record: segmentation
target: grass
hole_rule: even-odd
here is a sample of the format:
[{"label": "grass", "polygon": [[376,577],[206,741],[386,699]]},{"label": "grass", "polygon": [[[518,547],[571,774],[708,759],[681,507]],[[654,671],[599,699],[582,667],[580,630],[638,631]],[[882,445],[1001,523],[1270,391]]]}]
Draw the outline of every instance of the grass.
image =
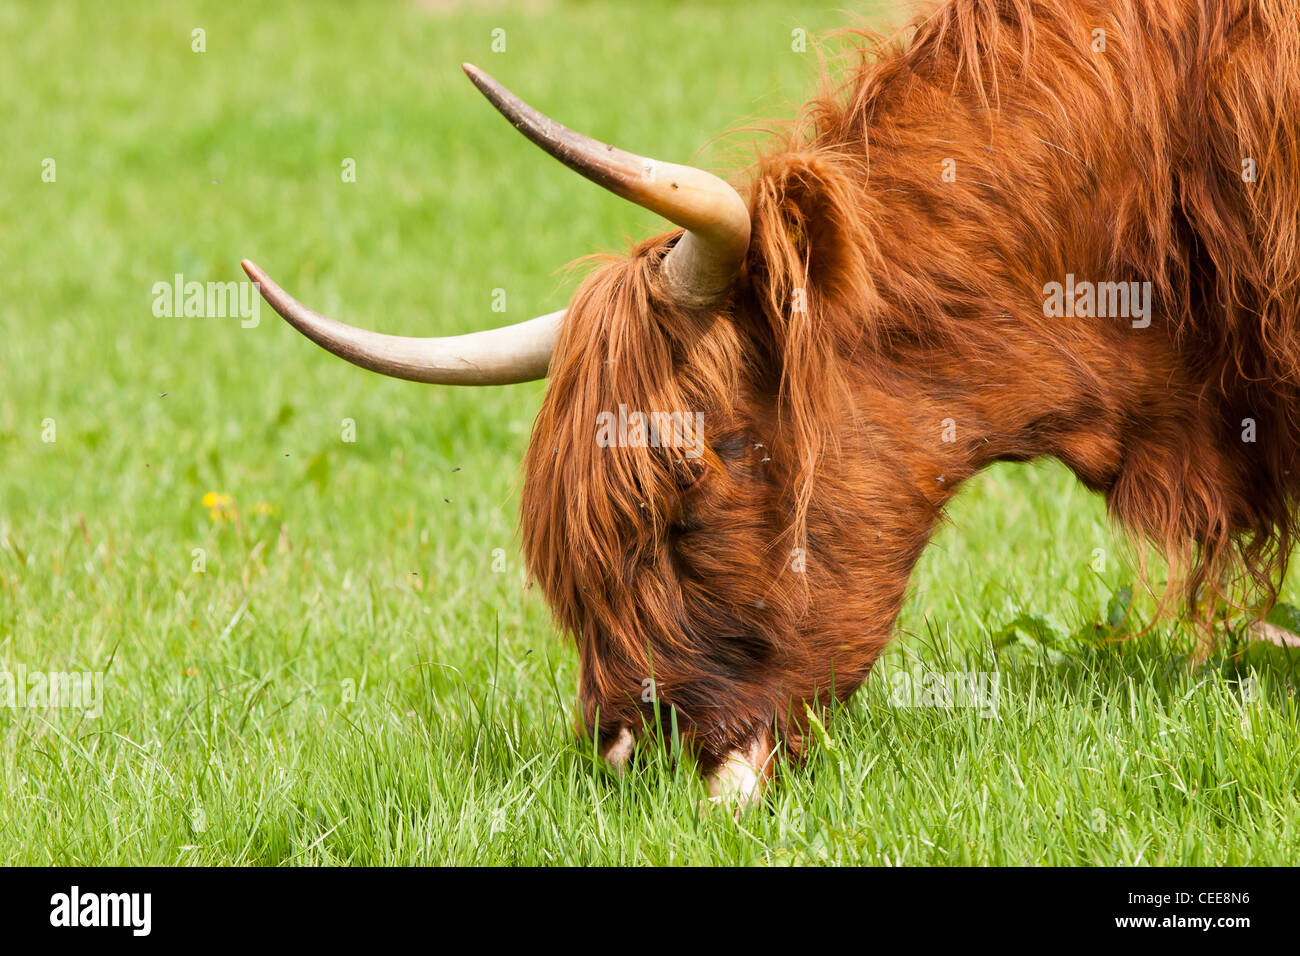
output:
[{"label": "grass", "polygon": [[[6,147],[0,154],[0,329],[0,665],[34,671],[106,670],[103,711],[0,707],[0,861],[15,864],[572,864],[605,863],[1199,864],[1288,863],[1300,848],[1295,658],[1227,649],[1195,668],[1188,634],[1174,621],[1124,643],[1087,639],[1136,576],[1101,504],[1057,464],[996,468],[969,484],[918,571],[897,640],[867,690],[836,716],[807,766],[784,773],[767,807],[739,824],[695,813],[703,789],[688,763],[656,755],[623,781],[603,773],[571,736],[576,660],[522,574],[515,528],[519,467],[542,384],[476,391],[421,387],[368,375],[314,348],[268,313],[249,330],[236,319],[153,317],[151,287],[161,280],[239,280],[238,259],[251,256],[305,302],[386,331],[419,335],[478,329],[561,307],[575,280],[563,263],[659,229],[657,221],[543,159],[484,104],[457,68],[472,59],[567,124],[648,154],[722,165],[714,137],[748,118],[782,115],[810,89],[814,58],[790,51],[791,31],[843,25],[834,4],[465,4],[29,3],[0,0],[0,88],[7,91]],[[890,681],[916,667],[1000,673],[997,719],[971,708],[895,707]],[[230,496],[216,516],[202,503],[209,492]],[[506,29],[506,53],[490,52],[495,27]],[[205,29],[206,53],[191,52],[193,29]],[[56,160],[56,182],[41,181],[44,158]],[[344,159],[356,160],[356,183],[341,181]]]}]

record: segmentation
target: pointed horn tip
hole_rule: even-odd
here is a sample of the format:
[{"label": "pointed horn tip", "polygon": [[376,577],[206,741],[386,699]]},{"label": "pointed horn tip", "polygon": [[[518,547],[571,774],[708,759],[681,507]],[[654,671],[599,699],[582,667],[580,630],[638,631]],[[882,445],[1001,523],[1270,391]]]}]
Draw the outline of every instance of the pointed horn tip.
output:
[{"label": "pointed horn tip", "polygon": [[481,88],[486,84],[491,84],[495,82],[493,78],[487,73],[473,64],[466,62],[462,62],[461,67],[463,71],[473,83]]},{"label": "pointed horn tip", "polygon": [[283,315],[280,306],[276,304],[278,296],[289,298],[263,270],[250,259],[241,259],[241,266],[262,297]]}]

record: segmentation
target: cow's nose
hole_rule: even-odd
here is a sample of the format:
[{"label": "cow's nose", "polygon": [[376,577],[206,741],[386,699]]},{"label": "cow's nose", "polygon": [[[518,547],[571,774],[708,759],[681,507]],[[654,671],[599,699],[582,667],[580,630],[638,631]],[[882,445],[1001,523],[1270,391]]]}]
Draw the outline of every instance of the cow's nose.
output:
[{"label": "cow's nose", "polygon": [[611,742],[605,745],[601,753],[602,757],[612,769],[621,774],[634,749],[635,741],[633,735],[627,725],[621,725],[618,733]]}]

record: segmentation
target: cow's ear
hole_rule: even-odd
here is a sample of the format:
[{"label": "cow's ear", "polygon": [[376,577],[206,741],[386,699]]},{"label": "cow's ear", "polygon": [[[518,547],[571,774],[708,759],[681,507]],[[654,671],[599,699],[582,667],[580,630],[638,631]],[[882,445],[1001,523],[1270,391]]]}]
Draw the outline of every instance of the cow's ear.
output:
[{"label": "cow's ear", "polygon": [[870,266],[879,248],[870,227],[858,175],[845,161],[810,153],[794,153],[772,159],[762,168],[753,189],[753,227],[748,264],[749,281],[768,321],[780,339],[782,328],[803,316],[814,317],[849,307],[859,312],[859,330],[862,310],[876,299]]},{"label": "cow's ear", "polygon": [[781,428],[796,459],[792,464],[795,477],[793,522],[796,536],[801,538],[820,458],[835,447],[838,420],[853,406],[844,370],[846,358],[856,352],[874,324],[867,318],[877,299],[868,264],[878,251],[864,211],[860,174],[834,157],[795,153],[773,158],[758,172],[751,203],[753,222],[746,272],[753,312],[736,316],[741,323],[754,323],[753,334],[768,347],[779,366]]}]

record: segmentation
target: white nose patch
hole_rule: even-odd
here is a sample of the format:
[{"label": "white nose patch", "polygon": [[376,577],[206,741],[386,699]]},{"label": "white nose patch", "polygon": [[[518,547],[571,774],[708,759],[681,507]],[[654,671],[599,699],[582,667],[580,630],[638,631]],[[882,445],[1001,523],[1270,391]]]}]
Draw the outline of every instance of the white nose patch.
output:
[{"label": "white nose patch", "polygon": [[602,754],[603,759],[615,770],[621,774],[634,749],[635,740],[628,727],[625,725],[620,727],[618,735],[606,748]]},{"label": "white nose patch", "polygon": [[763,784],[768,774],[768,763],[771,758],[770,750],[758,741],[745,750],[732,751],[718,769],[708,776],[709,805],[733,807],[737,815],[756,804],[761,797]]}]

